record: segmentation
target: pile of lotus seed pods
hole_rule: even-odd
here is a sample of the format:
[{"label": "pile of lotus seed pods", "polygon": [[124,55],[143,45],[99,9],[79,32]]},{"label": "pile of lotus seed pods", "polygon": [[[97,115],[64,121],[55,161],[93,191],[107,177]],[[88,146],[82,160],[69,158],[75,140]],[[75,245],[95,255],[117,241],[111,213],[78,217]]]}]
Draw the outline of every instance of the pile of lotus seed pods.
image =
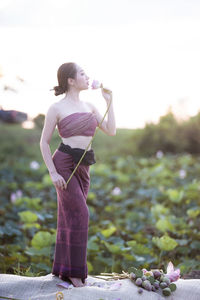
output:
[{"label": "pile of lotus seed pods", "polygon": [[144,289],[148,291],[151,291],[156,292],[156,290],[162,290],[162,294],[165,296],[170,296],[172,292],[176,290],[176,284],[172,282],[170,278],[164,274],[163,270],[161,269],[153,269],[149,271],[145,270],[146,269],[140,270],[133,268],[133,272],[129,273],[129,277],[138,287],[138,293],[142,293]]}]

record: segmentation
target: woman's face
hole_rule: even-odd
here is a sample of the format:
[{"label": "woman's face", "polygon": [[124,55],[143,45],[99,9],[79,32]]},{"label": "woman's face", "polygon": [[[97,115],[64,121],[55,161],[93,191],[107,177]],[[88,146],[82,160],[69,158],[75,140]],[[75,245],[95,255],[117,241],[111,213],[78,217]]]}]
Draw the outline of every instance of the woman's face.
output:
[{"label": "woman's face", "polygon": [[77,64],[77,71],[76,78],[74,82],[74,87],[75,87],[79,90],[83,90],[88,89],[89,85],[89,78],[85,73],[83,69],[79,66]]}]

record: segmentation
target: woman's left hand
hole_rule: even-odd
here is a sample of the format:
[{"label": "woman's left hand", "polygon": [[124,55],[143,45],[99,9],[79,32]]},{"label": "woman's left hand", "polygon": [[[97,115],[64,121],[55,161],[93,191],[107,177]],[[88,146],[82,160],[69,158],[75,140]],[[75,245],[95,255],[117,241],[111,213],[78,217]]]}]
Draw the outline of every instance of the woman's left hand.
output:
[{"label": "woman's left hand", "polygon": [[112,101],[112,92],[110,89],[106,88],[103,88],[102,86],[101,91],[103,96],[107,103],[107,104],[111,103],[109,102]]}]

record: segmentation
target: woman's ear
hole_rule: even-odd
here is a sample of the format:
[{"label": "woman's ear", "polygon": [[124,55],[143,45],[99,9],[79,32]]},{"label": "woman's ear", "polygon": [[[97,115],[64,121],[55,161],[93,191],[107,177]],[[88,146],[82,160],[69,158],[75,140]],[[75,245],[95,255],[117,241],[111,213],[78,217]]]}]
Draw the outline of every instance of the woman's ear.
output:
[{"label": "woman's ear", "polygon": [[72,85],[74,85],[74,81],[76,81],[72,78],[68,78],[68,85],[74,86]]}]

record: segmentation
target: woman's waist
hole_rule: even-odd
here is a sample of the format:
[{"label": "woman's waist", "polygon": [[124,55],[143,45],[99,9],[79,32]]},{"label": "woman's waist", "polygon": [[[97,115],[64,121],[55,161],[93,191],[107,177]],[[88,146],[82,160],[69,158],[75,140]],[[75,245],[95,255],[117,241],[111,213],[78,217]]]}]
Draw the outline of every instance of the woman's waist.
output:
[{"label": "woman's waist", "polygon": [[88,145],[90,142],[92,138],[92,136],[74,136],[66,138],[61,138],[63,144],[68,145],[72,148],[79,148],[84,149],[89,148],[87,150],[90,150],[91,148],[91,144],[89,147],[88,146]]},{"label": "woman's waist", "polygon": [[82,148],[76,147],[72,147],[61,142],[57,150],[67,154],[68,155],[70,155],[75,163],[78,163],[86,165],[90,165],[96,163],[95,157],[93,149],[86,149],[88,150]]}]

